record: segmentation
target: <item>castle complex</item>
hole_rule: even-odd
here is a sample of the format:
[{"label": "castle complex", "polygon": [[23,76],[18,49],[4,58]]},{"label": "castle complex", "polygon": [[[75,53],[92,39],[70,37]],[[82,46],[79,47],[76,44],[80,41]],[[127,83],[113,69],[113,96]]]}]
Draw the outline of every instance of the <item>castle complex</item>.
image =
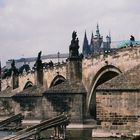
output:
[{"label": "castle complex", "polygon": [[97,23],[97,27],[95,37],[92,32],[90,44],[89,45],[87,37],[86,32],[85,30],[85,33],[83,45],[83,49],[82,52],[85,58],[86,57],[96,55],[107,52],[110,52],[111,36],[110,34],[106,36],[106,41],[103,41],[103,36],[100,35],[99,26]]}]

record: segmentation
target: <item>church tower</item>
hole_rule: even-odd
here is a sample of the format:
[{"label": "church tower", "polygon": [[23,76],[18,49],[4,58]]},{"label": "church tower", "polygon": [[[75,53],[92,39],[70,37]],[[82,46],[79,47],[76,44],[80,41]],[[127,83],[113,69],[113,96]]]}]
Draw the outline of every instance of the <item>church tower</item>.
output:
[{"label": "church tower", "polygon": [[100,36],[99,25],[97,23],[96,35],[94,35],[98,38],[100,38]]},{"label": "church tower", "polygon": [[93,40],[94,36],[92,31],[90,43],[90,49],[92,55],[94,52]]},{"label": "church tower", "polygon": [[99,54],[101,51],[101,46],[103,42],[103,37],[100,35],[99,26],[97,23],[96,33],[94,37],[93,38],[93,44],[94,50],[94,54]]},{"label": "church tower", "polygon": [[90,55],[91,54],[90,50],[90,46],[89,46],[87,37],[86,32],[85,30],[84,40],[83,44],[83,48],[82,52],[84,57],[86,57]]}]

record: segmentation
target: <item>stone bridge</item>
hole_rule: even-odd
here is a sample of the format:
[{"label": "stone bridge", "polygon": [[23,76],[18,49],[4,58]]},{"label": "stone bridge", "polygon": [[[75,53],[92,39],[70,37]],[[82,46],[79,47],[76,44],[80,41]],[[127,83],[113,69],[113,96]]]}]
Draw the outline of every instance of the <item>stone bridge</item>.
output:
[{"label": "stone bridge", "polygon": [[129,47],[127,48],[119,49],[117,52],[111,53],[107,55],[100,55],[94,58],[84,59],[82,65],[82,77],[83,83],[86,88],[88,94],[87,97],[87,107],[89,111],[91,105],[92,107],[93,105],[91,104],[95,103],[96,98],[96,94],[94,94],[96,87],[105,82],[120,74],[121,73],[123,73],[128,70],[131,69],[139,64],[140,64],[140,47],[132,47],[134,48]]},{"label": "stone bridge", "polygon": [[[66,65],[65,63],[63,64],[57,65],[50,68],[46,69],[43,70],[43,84],[44,88],[48,89],[49,88],[52,86],[53,86],[59,83],[60,82],[64,81],[66,78]],[[19,75],[18,79],[19,85],[18,90],[19,92],[25,89],[34,85],[38,85],[37,84],[36,72],[34,71],[35,72],[30,72],[26,73],[26,72],[21,75]],[[14,86],[12,84],[12,77],[2,80],[2,90],[4,90],[9,87],[10,87]]]},{"label": "stone bridge", "polygon": [[[119,49],[115,52],[114,52],[107,54],[102,54],[95,57],[88,58],[84,58],[82,61],[82,66],[81,70],[82,74],[82,81],[87,91],[86,102],[87,106],[87,110],[89,110],[95,101],[96,98],[94,93],[97,86],[107,81],[121,73],[122,73],[134,67],[139,64],[140,64],[140,46],[136,46],[138,47],[131,47],[120,49]],[[44,69],[43,70],[43,87],[46,89],[61,83],[67,79],[69,79],[69,74],[73,71],[78,71],[68,67],[68,63],[66,62],[65,64],[61,64],[50,68]],[[27,88],[37,84],[36,72],[32,72],[30,73],[26,73],[18,77],[18,90],[19,92]],[[10,78],[2,80],[2,90],[6,89],[8,87],[12,87],[13,84],[12,79],[13,78]]]}]

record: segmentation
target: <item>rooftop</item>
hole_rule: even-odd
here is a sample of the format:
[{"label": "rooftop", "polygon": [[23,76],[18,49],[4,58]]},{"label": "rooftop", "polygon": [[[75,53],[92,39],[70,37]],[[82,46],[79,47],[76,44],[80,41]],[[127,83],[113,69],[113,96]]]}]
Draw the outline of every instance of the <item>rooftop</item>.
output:
[{"label": "rooftop", "polygon": [[[36,61],[37,57],[31,57],[27,58],[23,58],[17,59],[14,61],[18,62],[22,62],[27,61],[29,62]],[[50,55],[45,55],[41,56],[42,60],[45,59],[53,59],[58,58],[58,54],[48,54]],[[67,53],[61,54],[60,52],[59,57],[60,58],[68,58],[69,55]],[[13,59],[9,59],[8,62],[12,63],[10,62],[13,61]]]}]

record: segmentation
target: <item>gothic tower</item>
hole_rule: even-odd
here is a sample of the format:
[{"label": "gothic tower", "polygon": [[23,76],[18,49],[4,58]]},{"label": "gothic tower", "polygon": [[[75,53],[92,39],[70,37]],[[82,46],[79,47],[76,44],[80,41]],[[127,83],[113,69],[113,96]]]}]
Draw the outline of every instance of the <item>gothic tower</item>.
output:
[{"label": "gothic tower", "polygon": [[96,54],[100,53],[101,49],[101,46],[103,42],[103,37],[100,35],[99,26],[97,23],[97,27],[95,36],[93,38],[93,44],[94,50],[94,54]]},{"label": "gothic tower", "polygon": [[83,49],[82,52],[84,57],[88,57],[91,53],[90,51],[90,47],[88,43],[87,35],[86,34],[86,30],[85,32],[83,45]]}]

